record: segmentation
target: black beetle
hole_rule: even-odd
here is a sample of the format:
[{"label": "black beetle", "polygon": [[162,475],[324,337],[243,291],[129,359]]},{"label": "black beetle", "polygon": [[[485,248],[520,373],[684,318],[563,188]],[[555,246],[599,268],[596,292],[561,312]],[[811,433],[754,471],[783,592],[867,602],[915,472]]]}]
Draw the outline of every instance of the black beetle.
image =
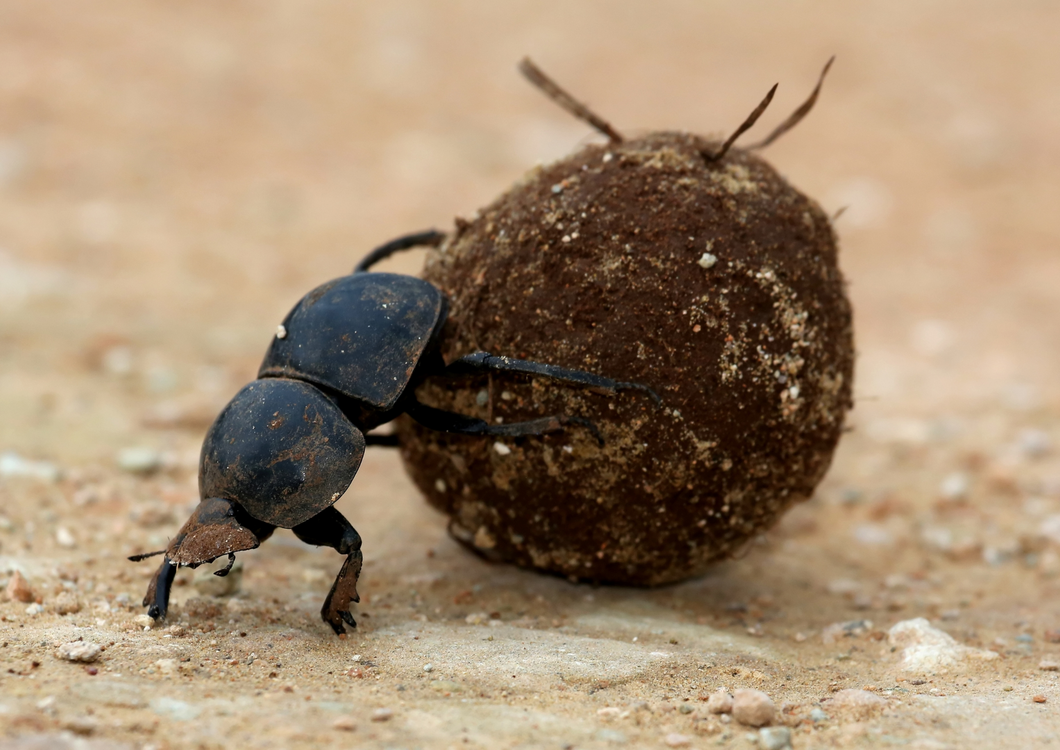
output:
[{"label": "black beetle", "polygon": [[573,424],[586,428],[602,443],[594,424],[583,418],[561,415],[508,424],[496,424],[424,405],[415,399],[415,388],[428,377],[452,377],[485,372],[531,375],[612,394],[627,389],[641,390],[659,402],[656,392],[645,386],[542,363],[477,352],[445,364],[440,345],[448,308],[447,296],[433,285],[413,276],[368,271],[372,265],[395,252],[418,246],[438,247],[446,237],[442,232],[428,231],[401,237],[377,248],[356,266],[353,273],[328,282],[304,296],[279,326],[255,380],[240,390],[214,421],[203,442],[199,472],[200,504],[165,550],[129,557],[133,562],[164,553],[165,559],[151,580],[143,604],[152,618],[164,618],[177,567],[196,567],[227,555],[229,565],[215,575],[227,575],[238,552],[256,548],[278,527],[288,528],[308,544],[332,547],[347,557],[323,605],[321,617],[341,636],[344,623],[357,626],[348,608],[359,599],[356,586],[362,565],[361,538],[350,523],[333,505],[353,481],[367,445],[397,446],[396,436],[367,433],[403,413],[430,429],[467,435],[516,437],[547,434]]}]

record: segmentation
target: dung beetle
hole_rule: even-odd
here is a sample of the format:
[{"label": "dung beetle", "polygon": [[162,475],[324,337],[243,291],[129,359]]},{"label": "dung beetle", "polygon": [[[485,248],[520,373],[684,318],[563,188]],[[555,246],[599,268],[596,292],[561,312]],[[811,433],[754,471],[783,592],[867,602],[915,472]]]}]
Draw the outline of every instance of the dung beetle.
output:
[{"label": "dung beetle", "polygon": [[341,637],[345,624],[357,626],[348,608],[359,599],[356,586],[362,564],[361,537],[347,519],[333,506],[353,481],[368,445],[397,446],[396,436],[368,432],[402,414],[433,430],[476,436],[535,436],[563,430],[568,425],[582,426],[602,442],[598,429],[587,419],[561,414],[508,424],[497,424],[428,406],[415,399],[416,388],[429,377],[449,378],[478,373],[506,373],[539,377],[612,395],[622,390],[640,390],[659,403],[658,395],[646,386],[538,362],[477,352],[446,363],[439,352],[449,304],[443,291],[414,276],[368,271],[372,265],[396,252],[418,246],[439,247],[447,235],[433,230],[403,236],[373,250],[348,274],[316,288],[299,301],[278,328],[255,380],[240,390],[218,416],[206,434],[200,457],[199,482],[201,502],[165,550],[132,556],[132,562],[162,554],[165,558],[150,582],[143,603],[152,619],[164,619],[177,568],[198,566],[228,555],[228,566],[214,574],[224,577],[232,567],[236,553],[256,548],[278,527],[287,528],[306,544],[332,547],[347,556],[323,605],[321,616]]}]

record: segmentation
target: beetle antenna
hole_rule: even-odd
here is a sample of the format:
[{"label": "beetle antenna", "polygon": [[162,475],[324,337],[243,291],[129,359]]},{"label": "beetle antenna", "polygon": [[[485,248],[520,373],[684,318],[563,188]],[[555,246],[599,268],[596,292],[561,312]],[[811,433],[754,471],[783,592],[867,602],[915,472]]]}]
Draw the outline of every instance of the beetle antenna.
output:
[{"label": "beetle antenna", "polygon": [[562,88],[531,61],[529,57],[525,57],[518,66],[520,71],[527,79],[561,107],[577,118],[586,122],[609,139],[613,144],[621,144],[625,139],[608,122],[594,113],[585,105],[577,100]]},{"label": "beetle antenna", "polygon": [[716,161],[721,159],[728,151],[737,139],[745,132],[753,126],[761,115],[769,105],[776,91],[779,84],[774,84],[765,97],[744,121],[724,143],[718,151],[713,154],[703,154],[708,161]]},{"label": "beetle antenna", "polygon": [[783,122],[779,125],[763,140],[747,147],[750,151],[765,148],[794,127],[811,111],[817,100],[826,76],[835,59],[834,54],[827,62],[821,72],[816,85],[811,94],[803,104],[799,107]]}]

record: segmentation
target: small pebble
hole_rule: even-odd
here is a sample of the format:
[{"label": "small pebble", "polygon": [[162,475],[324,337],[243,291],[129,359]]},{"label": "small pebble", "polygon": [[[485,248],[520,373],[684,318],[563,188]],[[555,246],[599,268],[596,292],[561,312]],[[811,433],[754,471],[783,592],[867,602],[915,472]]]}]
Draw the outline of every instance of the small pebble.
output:
[{"label": "small pebble", "polygon": [[62,547],[69,549],[76,546],[76,540],[71,531],[65,527],[59,527],[56,531],[56,542]]},{"label": "small pebble", "polygon": [[433,665],[429,663],[423,666],[423,670],[424,672],[429,673],[433,671]]},{"label": "small pebble", "polygon": [[931,626],[924,617],[897,622],[888,632],[888,641],[895,651],[901,648],[901,668],[908,672],[928,674],[955,667],[962,662],[973,660],[991,660],[999,658],[997,652],[967,647],[960,644],[948,634]]},{"label": "small pebble", "polygon": [[787,727],[767,727],[759,730],[758,737],[758,744],[764,750],[790,750],[792,747],[792,739],[791,730]]},{"label": "small pebble", "polygon": [[81,603],[76,596],[68,592],[63,592],[49,602],[50,609],[56,613],[63,616],[80,612],[82,607]]},{"label": "small pebble", "polygon": [[952,501],[958,501],[966,498],[969,490],[969,480],[966,474],[959,472],[955,472],[944,478],[939,488],[939,494],[944,499]]},{"label": "small pebble", "polygon": [[394,714],[393,710],[389,708],[379,708],[372,711],[371,720],[374,722],[385,722],[390,720]]},{"label": "small pebble", "polygon": [[1043,660],[1039,662],[1038,668],[1043,671],[1060,671],[1060,662],[1051,660]]},{"label": "small pebble", "polygon": [[1030,458],[1038,458],[1047,455],[1051,449],[1051,441],[1049,435],[1045,432],[1039,429],[1025,429],[1019,434],[1018,443],[1020,451],[1026,456]]},{"label": "small pebble", "polygon": [[1033,702],[1037,703],[1042,704],[1047,702],[1047,698],[1044,694],[1039,694],[1032,698]]},{"label": "small pebble", "polygon": [[682,703],[678,708],[679,713],[684,714],[691,714],[694,709],[690,704],[686,703]]},{"label": "small pebble", "polygon": [[851,621],[832,623],[822,630],[822,640],[825,645],[830,645],[844,637],[854,637],[862,635],[867,632],[872,628],[873,624],[871,620],[855,620]]},{"label": "small pebble", "polygon": [[102,650],[98,644],[86,641],[75,641],[60,645],[55,652],[57,658],[71,662],[90,663],[97,660]]},{"label": "small pebble", "polygon": [[621,710],[616,707],[605,707],[597,710],[597,715],[606,719],[613,719],[619,717]]},{"label": "small pebble", "polygon": [[604,742],[610,744],[624,744],[628,742],[627,736],[621,731],[609,728],[603,728],[594,733],[594,738],[598,741]]},{"label": "small pebble", "polygon": [[60,477],[60,471],[55,465],[44,461],[35,461],[24,459],[14,452],[6,452],[0,455],[0,477],[27,478],[53,482],[58,481]]},{"label": "small pebble", "polygon": [[34,601],[35,597],[35,593],[21,573],[17,570],[11,575],[6,588],[6,593],[9,600],[27,603]]},{"label": "small pebble", "polygon": [[830,706],[850,714],[859,719],[866,719],[886,705],[886,701],[879,696],[869,691],[857,689],[844,689],[835,693],[830,702]]},{"label": "small pebble", "polygon": [[501,456],[508,456],[511,452],[511,448],[503,443],[499,442],[495,442],[493,447],[496,453]]},{"label": "small pebble", "polygon": [[732,715],[734,719],[747,726],[760,727],[772,724],[775,718],[776,710],[773,702],[767,694],[761,691],[753,689],[737,689],[733,695]]},{"label": "small pebble", "polygon": [[697,262],[699,266],[705,269],[711,269],[717,262],[717,257],[709,253],[703,253],[699,260]]},{"label": "small pebble", "polygon": [[715,714],[727,714],[732,712],[733,708],[733,698],[725,688],[720,688],[709,696],[706,707],[708,712]]},{"label": "small pebble", "polygon": [[86,716],[80,716],[67,719],[60,724],[62,728],[77,735],[88,736],[94,733],[98,727],[98,723],[90,717]]},{"label": "small pebble", "polygon": [[43,606],[39,603],[33,603],[28,605],[25,611],[27,615],[34,616],[38,615],[44,610]]},{"label": "small pebble", "polygon": [[819,707],[815,707],[810,712],[809,717],[814,723],[818,723],[829,720],[828,714]]},{"label": "small pebble", "polygon": [[160,453],[152,448],[144,447],[130,447],[119,451],[117,461],[119,468],[127,472],[135,474],[150,474],[161,467],[162,461]]},{"label": "small pebble", "polygon": [[332,724],[332,728],[341,731],[355,731],[357,728],[357,722],[351,717],[346,716],[336,719]]},{"label": "small pebble", "polygon": [[277,325],[275,335],[277,339],[285,339],[287,335],[287,331],[284,325],[280,324],[281,325]]},{"label": "small pebble", "polygon": [[672,747],[685,747],[691,745],[691,737],[677,733],[670,733],[665,736],[664,741],[667,746]]}]

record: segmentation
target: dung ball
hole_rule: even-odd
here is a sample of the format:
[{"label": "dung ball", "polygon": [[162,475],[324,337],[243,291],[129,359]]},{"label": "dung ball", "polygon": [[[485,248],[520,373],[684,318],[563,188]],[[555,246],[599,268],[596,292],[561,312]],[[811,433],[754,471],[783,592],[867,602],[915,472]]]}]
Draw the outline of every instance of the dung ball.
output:
[{"label": "dung ball", "polygon": [[416,392],[421,402],[499,424],[563,414],[589,419],[599,428],[604,444],[574,424],[561,433],[512,439],[459,436],[429,431],[404,417],[398,426],[405,467],[431,504],[449,516],[452,536],[481,555],[577,579],[637,585],[663,584],[695,575],[771,526],[786,508],[809,497],[827,470],[850,404],[854,355],[851,311],[837,261],[837,241],[826,214],[759,157],[737,149],[716,160],[719,142],[683,132],[659,132],[619,143],[591,145],[556,163],[536,169],[470,221],[460,221],[446,244],[429,258],[423,276],[446,292],[451,306],[442,346],[446,361],[477,351],[535,360],[649,386],[663,399],[660,407],[635,390],[606,395],[538,379],[504,375],[428,381]]}]

